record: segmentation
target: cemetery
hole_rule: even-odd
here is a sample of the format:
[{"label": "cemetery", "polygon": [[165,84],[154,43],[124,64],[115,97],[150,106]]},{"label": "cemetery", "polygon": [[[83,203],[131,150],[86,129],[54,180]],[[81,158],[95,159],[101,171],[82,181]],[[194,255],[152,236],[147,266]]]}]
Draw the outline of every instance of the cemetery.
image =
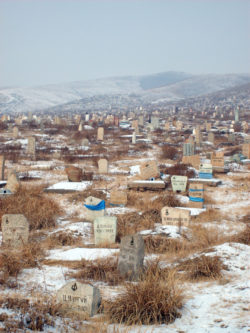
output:
[{"label": "cemetery", "polygon": [[[155,110],[152,106],[109,112],[88,111],[88,113],[70,112],[56,115],[43,113],[2,116],[0,152],[1,179],[0,184],[0,331],[13,332],[45,331],[50,332],[130,332],[132,324],[135,332],[152,332],[194,332],[195,321],[203,319],[208,328],[214,325],[229,332],[238,332],[246,326],[247,316],[247,262],[249,258],[250,188],[250,148],[247,112],[240,112],[238,131],[230,132],[234,114],[222,121],[219,112],[211,108],[204,111],[209,122],[205,123],[202,111],[181,106],[178,112],[170,105],[164,105]],[[220,320],[220,308],[231,309],[236,314],[233,318],[227,311]]]}]

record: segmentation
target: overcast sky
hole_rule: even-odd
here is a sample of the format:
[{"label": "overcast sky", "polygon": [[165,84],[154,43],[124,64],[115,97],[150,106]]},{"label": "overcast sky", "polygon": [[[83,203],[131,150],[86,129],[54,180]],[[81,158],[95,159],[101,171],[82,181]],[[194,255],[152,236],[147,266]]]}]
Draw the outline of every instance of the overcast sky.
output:
[{"label": "overcast sky", "polygon": [[169,71],[182,71],[195,74],[204,73],[249,73],[250,54],[249,31],[250,0],[109,0],[0,0],[0,86],[24,86],[66,82],[122,75],[138,75]]}]

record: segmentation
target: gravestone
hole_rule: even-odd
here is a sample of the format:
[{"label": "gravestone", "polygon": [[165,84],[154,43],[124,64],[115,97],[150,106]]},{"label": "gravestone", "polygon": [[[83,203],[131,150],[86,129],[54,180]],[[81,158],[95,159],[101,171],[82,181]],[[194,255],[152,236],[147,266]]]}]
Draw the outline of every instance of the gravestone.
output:
[{"label": "gravestone", "polygon": [[173,192],[185,192],[188,178],[186,177],[188,176],[181,176],[175,175],[171,177],[171,183]]},{"label": "gravestone", "polygon": [[195,141],[198,146],[201,144],[202,140],[202,135],[200,129],[200,127],[196,127],[195,132]]},{"label": "gravestone", "polygon": [[127,276],[131,279],[136,279],[139,277],[140,273],[143,269],[144,251],[144,241],[141,235],[134,234],[136,235],[126,236],[121,239],[120,249],[120,253],[118,263],[118,270],[122,276]]},{"label": "gravestone", "polygon": [[213,169],[211,164],[205,163],[201,163],[199,167],[199,178],[204,179],[210,179],[214,176],[212,175],[213,173]]},{"label": "gravestone", "polygon": [[14,126],[13,129],[13,137],[16,138],[20,135],[19,134],[18,127]]},{"label": "gravestone", "polygon": [[78,131],[81,132],[82,132],[83,128],[82,123],[81,121],[78,127]]},{"label": "gravestone", "polygon": [[215,137],[214,133],[210,132],[208,134],[208,141],[212,143],[213,144],[214,144],[215,138]]},{"label": "gravestone", "polygon": [[185,209],[169,207],[164,207],[161,209],[161,213],[162,223],[164,225],[183,226],[188,227],[190,222],[190,211]]},{"label": "gravestone", "polygon": [[20,186],[20,182],[18,178],[15,170],[13,170],[9,172],[6,186],[4,187],[9,190],[13,193],[17,192],[17,190],[18,190]]},{"label": "gravestone", "polygon": [[183,156],[190,156],[194,155],[195,151],[195,147],[194,144],[188,143],[184,143],[183,146]]},{"label": "gravestone", "polygon": [[191,165],[196,169],[198,169],[200,164],[200,156],[198,155],[195,155],[191,156],[183,156],[182,161],[182,163],[186,164],[190,164]]},{"label": "gravestone", "polygon": [[191,183],[189,187],[189,203],[190,207],[197,208],[203,208],[204,202],[204,188],[203,184],[199,184]]},{"label": "gravestone", "polygon": [[119,117],[115,116],[114,119],[114,123],[116,127],[119,127]]},{"label": "gravestone", "polygon": [[34,137],[29,137],[28,140],[27,150],[27,154],[30,155],[35,156],[36,150],[36,141]]},{"label": "gravestone", "polygon": [[170,123],[168,122],[166,122],[164,128],[165,126],[165,130],[169,131],[170,127]]},{"label": "gravestone", "polygon": [[58,303],[62,306],[62,310],[66,313],[72,315],[77,314],[84,319],[89,316],[91,317],[98,313],[97,312],[101,302],[101,298],[99,288],[95,287],[90,284],[85,284],[75,281],[69,282],[57,291],[56,298]]},{"label": "gravestone", "polygon": [[136,144],[136,133],[135,131],[132,135],[132,144]]},{"label": "gravestone", "polygon": [[4,176],[5,164],[5,159],[4,155],[0,155],[0,178],[1,176],[0,180],[4,180]]},{"label": "gravestone", "polygon": [[181,121],[177,121],[176,124],[176,129],[179,131],[181,131],[183,127],[183,123]]},{"label": "gravestone", "polygon": [[81,182],[81,181],[83,177],[83,173],[82,169],[74,166],[69,166],[71,167],[66,167],[65,170],[66,174],[67,174],[69,182]]},{"label": "gravestone", "polygon": [[242,146],[242,155],[243,155],[248,159],[250,159],[250,143],[244,143]]},{"label": "gravestone", "polygon": [[155,129],[159,128],[159,117],[152,116],[151,119],[151,124],[154,130]]},{"label": "gravestone", "polygon": [[29,224],[25,216],[21,214],[6,214],[2,216],[2,225],[1,223],[2,233],[3,245],[12,247],[16,248],[28,243],[29,231]]},{"label": "gravestone", "polygon": [[[105,212],[105,206],[100,208],[102,208],[103,209],[96,210],[88,208],[84,206],[83,208],[84,214],[85,219],[90,222],[92,222],[96,219],[95,218],[104,216]],[[85,199],[84,204],[85,205],[91,206],[95,206],[100,205],[103,200],[101,199],[90,196]]]},{"label": "gravestone", "polygon": [[220,167],[224,168],[224,153],[222,152],[215,152],[215,154],[213,154],[211,159],[211,163],[213,167]]},{"label": "gravestone", "polygon": [[106,244],[111,244],[115,243],[117,232],[117,217],[105,216],[103,217],[99,217],[94,220],[94,231],[95,245]]},{"label": "gravestone", "polygon": [[206,123],[206,132],[209,132],[211,129],[211,123]]},{"label": "gravestone", "polygon": [[103,141],[104,139],[104,128],[103,127],[99,127],[97,131],[97,140],[99,141]]},{"label": "gravestone", "polygon": [[140,178],[143,180],[147,180],[153,178],[158,178],[160,175],[158,167],[156,162],[152,160],[144,163],[140,166]]},{"label": "gravestone", "polygon": [[192,135],[190,135],[188,139],[188,143],[192,144],[193,146],[195,144],[194,139]]},{"label": "gravestone", "polygon": [[110,204],[113,205],[118,205],[125,206],[127,203],[127,193],[126,191],[118,190],[112,190],[110,193]]},{"label": "gravestone", "polygon": [[98,169],[99,173],[108,173],[108,161],[105,159],[100,159],[98,162]]}]

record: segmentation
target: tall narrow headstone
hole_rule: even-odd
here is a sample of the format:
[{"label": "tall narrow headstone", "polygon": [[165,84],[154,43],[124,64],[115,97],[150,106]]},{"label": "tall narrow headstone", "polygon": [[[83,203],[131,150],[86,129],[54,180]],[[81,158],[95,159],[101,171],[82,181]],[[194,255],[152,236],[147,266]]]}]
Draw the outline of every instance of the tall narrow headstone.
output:
[{"label": "tall narrow headstone", "polygon": [[208,134],[208,141],[212,143],[213,145],[214,143],[215,138],[214,133],[210,132]]},{"label": "tall narrow headstone", "polygon": [[191,183],[189,187],[189,203],[190,207],[199,208],[203,208],[204,200],[204,188],[203,184],[197,184]]},{"label": "tall narrow headstone", "polygon": [[118,270],[122,276],[127,276],[131,279],[137,279],[142,271],[143,270],[144,250],[144,241],[141,235],[137,235],[126,236],[121,239],[120,249],[120,253],[118,263]]},{"label": "tall narrow headstone", "polygon": [[5,164],[5,159],[4,155],[0,155],[0,178],[1,176],[0,180],[4,180],[4,176]]},{"label": "tall narrow headstone", "polygon": [[132,144],[136,144],[136,132],[133,132],[132,137]]},{"label": "tall narrow headstone", "polygon": [[4,187],[7,189],[11,191],[11,193],[13,193],[17,192],[20,187],[20,182],[18,178],[15,170],[13,170],[9,172],[6,186]]},{"label": "tall narrow headstone", "polygon": [[27,154],[30,155],[35,156],[36,152],[36,141],[34,137],[29,137],[28,140],[27,150]]},{"label": "tall narrow headstone", "polygon": [[99,141],[103,141],[104,139],[104,128],[103,127],[99,127],[97,131],[97,140]]},{"label": "tall narrow headstone", "polygon": [[13,129],[13,137],[16,138],[17,138],[19,134],[18,127],[14,126]]},{"label": "tall narrow headstone", "polygon": [[191,156],[195,154],[195,149],[194,144],[188,143],[184,143],[183,146],[183,156]]}]

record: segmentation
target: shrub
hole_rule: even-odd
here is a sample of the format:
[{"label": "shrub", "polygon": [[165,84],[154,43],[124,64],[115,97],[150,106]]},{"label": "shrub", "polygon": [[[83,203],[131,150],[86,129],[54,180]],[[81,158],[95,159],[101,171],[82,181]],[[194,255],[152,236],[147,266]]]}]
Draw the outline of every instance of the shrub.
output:
[{"label": "shrub", "polygon": [[158,271],[153,270],[146,275],[144,280],[142,280],[137,283],[126,283],[124,287],[126,289],[112,301],[107,301],[103,304],[105,313],[106,313],[110,322],[117,323],[123,323],[127,325],[140,324],[138,325],[144,324],[171,323],[177,318],[181,317],[179,310],[182,306],[182,297],[180,289],[176,287],[175,275],[171,274],[165,274],[162,280],[162,274],[158,273]]},{"label": "shrub", "polygon": [[195,176],[195,172],[192,168],[191,170],[188,165],[179,163],[169,167],[167,167],[162,171],[166,174],[173,175],[187,176],[189,178],[193,178]]},{"label": "shrub", "polygon": [[187,260],[182,263],[178,266],[179,270],[184,270],[186,273],[186,277],[190,280],[195,280],[195,281],[203,279],[216,279],[221,277],[222,276],[221,269],[226,268],[222,263],[219,257],[217,256],[208,256],[202,255],[202,256]]},{"label": "shrub", "polygon": [[175,147],[167,145],[163,145],[165,146],[162,146],[162,150],[161,157],[164,159],[171,159],[171,160],[175,159],[178,155],[178,151]]},{"label": "shrub", "polygon": [[30,230],[38,229],[47,228],[55,226],[57,216],[61,213],[61,209],[57,203],[51,198],[47,195],[42,192],[42,188],[33,186],[31,187],[22,187],[14,194],[5,198],[0,198],[0,220],[4,214],[22,214],[26,217],[30,224]]},{"label": "shrub", "polygon": [[238,234],[234,236],[233,237],[232,241],[235,242],[241,243],[246,245],[250,245],[250,225],[247,225],[245,229],[241,232]]},{"label": "shrub", "polygon": [[124,279],[119,273],[117,269],[118,262],[118,258],[112,259],[114,258],[101,258],[103,259],[98,259],[90,261],[83,259],[80,262],[75,268],[79,269],[78,271],[70,274],[70,276],[79,280],[82,281],[90,280],[106,282],[110,285],[116,285],[124,280]]}]

